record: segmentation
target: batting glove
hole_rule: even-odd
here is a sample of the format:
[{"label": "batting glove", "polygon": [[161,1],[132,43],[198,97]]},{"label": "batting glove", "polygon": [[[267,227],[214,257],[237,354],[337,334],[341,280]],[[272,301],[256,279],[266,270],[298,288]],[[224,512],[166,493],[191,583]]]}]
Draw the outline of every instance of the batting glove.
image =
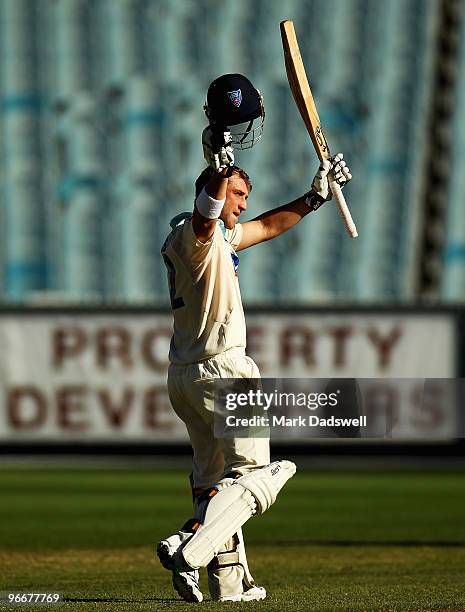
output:
[{"label": "batting glove", "polygon": [[229,131],[222,131],[214,130],[211,126],[207,126],[202,133],[202,142],[204,157],[208,165],[212,167],[215,171],[220,172],[234,165],[234,151],[232,145],[232,139]]},{"label": "batting glove", "polygon": [[318,209],[323,203],[332,199],[332,193],[329,184],[328,177],[332,178],[342,188],[351,180],[352,176],[346,163],[343,159],[343,154],[339,153],[336,155],[322,160],[312,183],[312,187],[305,198],[305,203],[314,211]]},{"label": "batting glove", "polygon": [[343,159],[343,153],[338,153],[338,154],[328,159],[332,162],[332,167],[330,173],[333,179],[342,189],[352,178],[349,168],[346,163]]}]

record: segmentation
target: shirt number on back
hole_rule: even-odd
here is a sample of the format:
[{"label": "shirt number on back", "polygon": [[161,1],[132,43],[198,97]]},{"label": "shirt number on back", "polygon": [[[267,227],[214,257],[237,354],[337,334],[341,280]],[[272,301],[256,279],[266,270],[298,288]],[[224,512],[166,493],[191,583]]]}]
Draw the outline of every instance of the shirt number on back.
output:
[{"label": "shirt number on back", "polygon": [[174,265],[165,253],[162,253],[163,259],[168,271],[168,280],[170,296],[172,310],[174,310],[184,306],[184,301],[182,297],[176,297],[176,286],[175,282],[176,278],[176,271]]}]

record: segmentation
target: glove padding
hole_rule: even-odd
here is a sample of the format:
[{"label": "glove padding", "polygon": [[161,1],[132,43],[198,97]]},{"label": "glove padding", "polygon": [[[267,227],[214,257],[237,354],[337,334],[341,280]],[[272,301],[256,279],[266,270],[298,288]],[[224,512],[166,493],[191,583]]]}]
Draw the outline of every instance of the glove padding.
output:
[{"label": "glove padding", "polygon": [[329,186],[328,178],[329,174],[337,184],[342,188],[351,180],[352,176],[346,163],[343,159],[343,154],[339,153],[336,155],[322,160],[312,183],[312,187],[305,200],[308,206],[314,211],[318,209],[323,203],[332,199],[332,193]]},{"label": "glove padding", "polygon": [[232,145],[232,138],[230,132],[225,129],[225,132],[221,129],[213,128],[209,125],[204,130],[202,134],[202,142],[204,157],[208,165],[212,167],[216,172],[220,172],[234,165],[234,151]]}]

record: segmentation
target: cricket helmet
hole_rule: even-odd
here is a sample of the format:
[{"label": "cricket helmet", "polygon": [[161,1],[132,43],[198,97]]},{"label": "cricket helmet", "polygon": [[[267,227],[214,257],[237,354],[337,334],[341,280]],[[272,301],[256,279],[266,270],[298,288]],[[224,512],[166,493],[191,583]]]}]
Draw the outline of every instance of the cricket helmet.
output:
[{"label": "cricket helmet", "polygon": [[230,131],[234,148],[243,149],[252,148],[262,136],[265,116],[263,97],[246,77],[240,74],[226,74],[217,78],[210,84],[207,94],[207,99],[204,109],[211,126],[217,128],[221,131]]}]

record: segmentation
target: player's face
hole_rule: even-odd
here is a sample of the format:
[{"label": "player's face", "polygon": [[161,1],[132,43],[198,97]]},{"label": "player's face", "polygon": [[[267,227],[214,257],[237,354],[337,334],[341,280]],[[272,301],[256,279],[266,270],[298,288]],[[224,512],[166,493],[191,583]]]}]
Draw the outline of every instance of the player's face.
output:
[{"label": "player's face", "polygon": [[226,200],[220,217],[227,229],[232,229],[238,221],[241,213],[247,209],[248,188],[244,179],[237,175],[234,175],[229,178],[226,195]]}]

